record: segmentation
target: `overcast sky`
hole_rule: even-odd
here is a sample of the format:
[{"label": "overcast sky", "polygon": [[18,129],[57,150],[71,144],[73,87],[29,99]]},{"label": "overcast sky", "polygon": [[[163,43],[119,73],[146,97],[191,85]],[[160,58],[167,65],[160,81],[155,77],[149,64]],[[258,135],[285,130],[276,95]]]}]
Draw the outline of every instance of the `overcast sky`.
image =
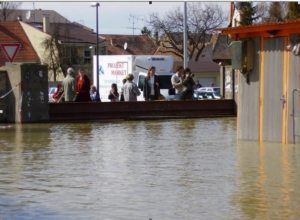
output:
[{"label": "overcast sky", "polygon": [[[147,1],[133,1],[127,2],[125,1],[115,2],[100,1],[99,14],[99,34],[133,34],[133,28],[139,28],[134,30],[134,34],[140,34],[140,30],[145,24],[145,20],[149,19],[149,14],[153,13],[157,13],[162,16],[168,11],[180,7],[183,11],[183,2],[176,1],[174,2],[171,1],[167,2],[152,1],[152,5]],[[71,21],[78,22],[86,26],[96,30],[96,9],[90,6],[91,2],[86,1],[84,2],[45,2],[38,1],[34,2],[22,2],[20,9],[35,9],[54,10]],[[229,6],[229,2],[225,3],[223,1],[224,6],[228,4]]]}]

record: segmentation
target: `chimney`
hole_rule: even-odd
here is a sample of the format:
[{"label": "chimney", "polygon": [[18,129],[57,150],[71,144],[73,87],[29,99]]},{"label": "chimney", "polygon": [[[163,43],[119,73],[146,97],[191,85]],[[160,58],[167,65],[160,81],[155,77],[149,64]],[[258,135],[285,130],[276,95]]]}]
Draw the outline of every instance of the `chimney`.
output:
[{"label": "chimney", "polygon": [[233,21],[234,23],[234,17],[233,19],[234,13],[234,8],[235,10],[234,2],[230,2],[230,4],[229,8],[230,6],[229,11],[229,27],[233,27],[234,26]]},{"label": "chimney", "polygon": [[230,18],[229,16],[229,22],[232,22],[234,14],[235,7],[234,2],[230,2],[230,16],[229,14]]},{"label": "chimney", "polygon": [[112,38],[110,38],[110,42],[111,46],[115,46]]},{"label": "chimney", "polygon": [[158,31],[155,31],[155,35],[154,33],[156,43],[158,46],[159,41],[158,36]]},{"label": "chimney", "polygon": [[49,25],[50,27],[49,17],[46,15],[44,15],[43,18],[43,32],[48,33],[49,33]]}]

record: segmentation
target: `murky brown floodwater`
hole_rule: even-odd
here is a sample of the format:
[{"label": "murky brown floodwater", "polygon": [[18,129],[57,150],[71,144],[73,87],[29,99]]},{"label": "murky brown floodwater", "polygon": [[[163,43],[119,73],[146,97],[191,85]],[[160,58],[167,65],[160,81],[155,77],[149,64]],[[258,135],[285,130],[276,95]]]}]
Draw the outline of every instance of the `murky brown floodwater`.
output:
[{"label": "murky brown floodwater", "polygon": [[249,219],[300,220],[300,145],[260,144],[254,142],[236,142],[236,120],[232,118],[213,119],[170,120],[158,121],[135,121],[108,123],[38,124],[14,125],[6,129],[0,124],[0,219],[48,219],[63,220],[67,219],[136,220],[175,220],[205,220],[209,219],[224,220]]}]

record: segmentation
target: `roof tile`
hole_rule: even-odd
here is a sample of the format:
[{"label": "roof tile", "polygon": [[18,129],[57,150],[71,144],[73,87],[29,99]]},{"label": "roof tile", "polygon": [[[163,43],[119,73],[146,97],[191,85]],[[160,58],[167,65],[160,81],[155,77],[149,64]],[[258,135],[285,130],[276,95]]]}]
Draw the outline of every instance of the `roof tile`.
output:
[{"label": "roof tile", "polygon": [[[33,48],[26,34],[22,28],[22,27],[18,21],[7,21],[3,22],[0,22],[0,44],[7,43],[19,43],[22,45],[21,46],[15,57],[14,62],[35,62],[39,63],[40,61],[37,54]],[[9,62],[5,55],[4,51],[0,50],[0,66],[6,65],[5,64],[5,62]]]}]

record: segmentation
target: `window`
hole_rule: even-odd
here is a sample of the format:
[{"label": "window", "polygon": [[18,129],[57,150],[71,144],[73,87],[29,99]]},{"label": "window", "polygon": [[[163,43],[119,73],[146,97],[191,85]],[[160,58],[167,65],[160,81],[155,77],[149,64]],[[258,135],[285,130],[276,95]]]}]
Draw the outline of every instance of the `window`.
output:
[{"label": "window", "polygon": [[84,64],[90,64],[91,62],[91,50],[88,48],[87,47],[84,51]]}]

